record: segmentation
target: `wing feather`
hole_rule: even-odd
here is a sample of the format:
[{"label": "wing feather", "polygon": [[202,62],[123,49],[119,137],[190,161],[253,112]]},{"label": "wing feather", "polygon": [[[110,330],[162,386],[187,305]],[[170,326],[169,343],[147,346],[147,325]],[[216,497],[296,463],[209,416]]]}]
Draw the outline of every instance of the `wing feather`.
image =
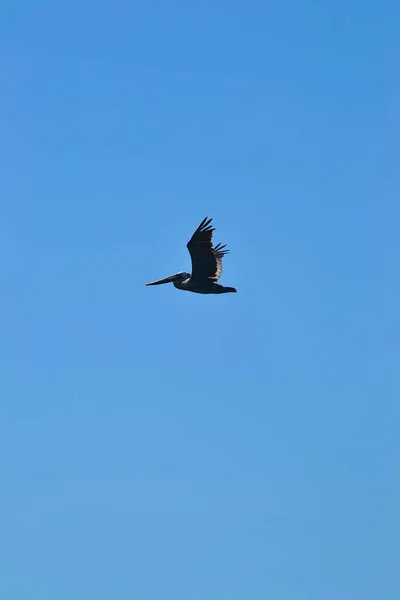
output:
[{"label": "wing feather", "polygon": [[214,229],[211,224],[212,218],[205,217],[194,233],[187,245],[191,258],[192,264],[192,279],[211,279],[216,282],[222,274],[222,259],[229,251],[225,246],[220,243],[213,247],[212,242],[212,236]]}]

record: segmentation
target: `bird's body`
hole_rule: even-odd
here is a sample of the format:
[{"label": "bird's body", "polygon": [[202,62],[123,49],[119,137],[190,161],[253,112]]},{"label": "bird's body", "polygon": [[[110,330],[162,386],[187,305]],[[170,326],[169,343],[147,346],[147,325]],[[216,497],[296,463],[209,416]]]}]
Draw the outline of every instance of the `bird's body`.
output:
[{"label": "bird's body", "polygon": [[231,287],[226,287],[219,284],[210,279],[198,281],[192,278],[190,274],[186,273],[181,273],[179,278],[173,281],[173,285],[178,289],[189,291],[202,294],[218,294],[230,292],[236,292],[236,289]]},{"label": "bird's body", "polygon": [[211,225],[212,220],[206,217],[194,233],[187,245],[192,261],[192,273],[182,272],[177,273],[169,277],[146,284],[148,286],[171,283],[178,289],[203,294],[220,294],[238,291],[232,287],[226,287],[219,284],[218,280],[222,273],[222,259],[228,252],[225,245],[219,244],[213,248],[212,241],[212,234],[214,230]]}]

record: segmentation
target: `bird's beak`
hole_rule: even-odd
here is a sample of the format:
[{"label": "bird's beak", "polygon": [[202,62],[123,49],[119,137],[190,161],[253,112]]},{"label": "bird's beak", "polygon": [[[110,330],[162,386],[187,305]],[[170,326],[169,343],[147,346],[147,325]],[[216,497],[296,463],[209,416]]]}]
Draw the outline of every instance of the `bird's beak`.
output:
[{"label": "bird's beak", "polygon": [[153,282],[147,283],[146,286],[150,286],[163,284],[170,283],[177,280],[179,275],[175,274],[173,275],[172,275],[163,279],[157,280]]}]

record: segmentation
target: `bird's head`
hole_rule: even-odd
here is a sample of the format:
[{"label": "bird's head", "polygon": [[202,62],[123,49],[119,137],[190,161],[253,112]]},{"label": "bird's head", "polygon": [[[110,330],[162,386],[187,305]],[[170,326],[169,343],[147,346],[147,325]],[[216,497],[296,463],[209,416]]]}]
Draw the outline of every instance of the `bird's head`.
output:
[{"label": "bird's head", "polygon": [[184,281],[190,277],[190,274],[186,272],[180,272],[165,278],[154,281],[146,284],[146,286],[150,286],[163,284],[168,283],[173,283],[175,284]]}]

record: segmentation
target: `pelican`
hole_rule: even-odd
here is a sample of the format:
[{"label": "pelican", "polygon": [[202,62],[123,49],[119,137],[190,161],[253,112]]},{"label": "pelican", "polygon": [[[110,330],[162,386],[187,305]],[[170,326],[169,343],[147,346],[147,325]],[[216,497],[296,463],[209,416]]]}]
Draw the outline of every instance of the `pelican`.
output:
[{"label": "pelican", "polygon": [[149,286],[171,283],[178,289],[203,294],[220,294],[232,292],[237,292],[236,288],[223,286],[217,283],[222,273],[222,259],[230,251],[223,245],[219,244],[213,248],[212,241],[212,236],[214,229],[211,225],[212,218],[206,217],[195,231],[187,245],[191,257],[192,267],[192,273],[180,272],[160,280],[155,281],[145,284]]}]

